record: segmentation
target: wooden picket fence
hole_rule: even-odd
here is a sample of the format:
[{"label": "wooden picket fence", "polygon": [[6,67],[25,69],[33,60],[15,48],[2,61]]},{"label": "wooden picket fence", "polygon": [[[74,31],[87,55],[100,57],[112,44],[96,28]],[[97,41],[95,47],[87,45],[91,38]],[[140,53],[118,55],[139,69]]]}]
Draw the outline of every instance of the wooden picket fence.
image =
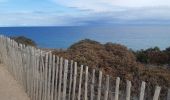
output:
[{"label": "wooden picket fence", "polygon": [[[132,85],[131,81],[127,81],[127,84],[125,89],[125,93],[120,90],[120,78],[118,77],[115,79],[108,75],[103,75],[102,71],[94,69],[90,69],[90,67],[81,65],[80,67],[77,62],[71,61],[67,61],[69,60],[57,56],[52,54],[51,52],[43,51],[37,48],[20,44],[9,38],[4,36],[0,35],[0,59],[2,63],[6,65],[9,71],[14,77],[23,87],[28,95],[32,100],[146,100],[146,95],[145,91],[146,83],[142,82],[138,95],[135,99],[132,95],[131,91]],[[160,100],[161,87],[157,86],[156,85],[154,95],[152,96],[152,100]],[[167,95],[166,100],[170,100],[170,89]]]}]

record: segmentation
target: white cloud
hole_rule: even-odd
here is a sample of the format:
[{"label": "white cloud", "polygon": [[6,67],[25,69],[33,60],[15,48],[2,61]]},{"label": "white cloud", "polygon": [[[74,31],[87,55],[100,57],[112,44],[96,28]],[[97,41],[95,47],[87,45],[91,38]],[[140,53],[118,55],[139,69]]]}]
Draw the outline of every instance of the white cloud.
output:
[{"label": "white cloud", "polygon": [[61,26],[66,26],[73,25],[73,23],[71,19],[75,17],[73,16],[69,16],[71,17],[67,18],[66,15],[60,15],[56,13],[46,13],[40,12],[42,13],[32,12],[24,12],[26,13],[22,12],[23,13],[19,12],[21,13],[0,13],[1,17],[0,15],[0,26],[50,26],[54,25]]},{"label": "white cloud", "polygon": [[[100,18],[100,20],[107,20],[109,23],[114,21],[129,22],[129,21],[148,20],[148,24],[149,22],[149,20],[157,22],[158,20],[158,22],[162,20],[166,23],[165,19],[170,21],[170,0],[52,0],[54,1],[58,4],[60,4],[66,7],[72,7],[81,11],[89,15],[87,16],[85,16],[84,19],[93,19],[95,22],[95,19]],[[84,10],[86,11],[83,11]]]},{"label": "white cloud", "polygon": [[95,12],[112,11],[123,10],[127,8],[136,8],[147,7],[151,7],[170,6],[170,0],[52,0],[55,1],[55,2],[68,7],[74,7],[81,10],[90,10]]},{"label": "white cloud", "polygon": [[167,10],[170,8],[162,8],[156,7],[158,8],[149,8],[131,9],[127,9],[122,11],[108,12],[97,12],[93,13],[89,12],[85,14],[79,14],[81,15],[76,14],[66,13],[42,12],[38,11],[32,12],[28,12],[8,13],[4,13],[0,12],[0,26],[66,26],[85,25],[104,25],[123,24],[148,24],[170,24],[170,10]]},{"label": "white cloud", "polygon": [[[64,12],[51,12],[49,11],[45,12],[41,11],[41,10],[36,12],[36,11],[29,12],[25,11],[19,11],[19,13],[14,13],[0,12],[0,26],[43,26],[41,25],[48,26],[54,25],[59,26],[82,25],[96,25],[100,24],[103,25],[103,24],[107,25],[117,23],[134,23],[138,22],[147,23],[170,23],[170,1],[168,0],[161,0],[163,1],[157,0],[54,0],[57,4],[61,4],[65,7],[74,7],[69,9],[76,9],[81,10],[76,12],[72,12],[72,10]],[[4,1],[5,2],[7,0],[0,0],[0,2]]]}]

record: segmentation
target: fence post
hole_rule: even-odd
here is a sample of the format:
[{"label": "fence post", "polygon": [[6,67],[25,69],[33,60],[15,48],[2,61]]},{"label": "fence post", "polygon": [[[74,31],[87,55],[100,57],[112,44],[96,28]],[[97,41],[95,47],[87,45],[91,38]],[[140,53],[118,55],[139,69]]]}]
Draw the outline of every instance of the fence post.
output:
[{"label": "fence post", "polygon": [[115,100],[118,100],[119,98],[119,89],[120,79],[121,78],[117,77],[116,82],[115,95]]},{"label": "fence post", "polygon": [[108,96],[109,88],[109,75],[107,75],[106,78],[106,88],[104,98],[104,100],[108,100]]},{"label": "fence post", "polygon": [[70,75],[69,88],[68,100],[72,99],[71,98],[71,94],[72,86],[72,82],[73,70],[73,60],[71,60],[70,71]]},{"label": "fence post", "polygon": [[77,73],[77,62],[75,62],[74,65],[74,73],[73,86],[72,96],[72,100],[75,100],[75,95],[76,85]]},{"label": "fence post", "polygon": [[67,81],[68,67],[68,60],[65,60],[64,69],[64,75],[63,80],[64,78],[63,82],[64,80],[63,85],[63,100],[66,100],[66,93]]},{"label": "fence post", "polygon": [[42,53],[42,52],[41,50],[40,61],[40,88],[39,92],[40,90],[39,95],[40,95],[39,100],[44,100],[42,99],[43,95],[43,90],[44,88],[43,89],[44,85],[43,87],[44,82],[43,78],[44,80],[43,76],[44,68],[45,64],[44,66],[44,61]]},{"label": "fence post", "polygon": [[102,77],[102,71],[99,71],[99,78],[98,89],[98,93],[97,100],[100,100],[101,96],[101,89]]},{"label": "fence post", "polygon": [[60,60],[60,64],[59,77],[59,81],[58,94],[58,99],[56,100],[61,100],[61,90],[62,78],[63,66],[63,58],[61,56]]},{"label": "fence post", "polygon": [[40,75],[39,68],[40,64],[39,66],[40,58],[40,50],[37,50],[36,57],[36,68],[35,66],[36,70],[36,86],[35,84],[36,89],[36,93],[35,96],[36,94],[35,100],[39,100],[40,94],[39,96],[40,86]]},{"label": "fence post", "polygon": [[140,92],[140,96],[139,100],[144,100],[144,97],[145,93],[144,95],[145,91],[145,86],[146,84],[143,80],[142,83]]},{"label": "fence post", "polygon": [[33,47],[31,47],[31,72],[30,70],[31,74],[30,72],[31,80],[30,78],[31,90],[31,99],[34,99],[34,93],[35,95],[34,90],[34,80],[35,82],[34,77],[34,71],[35,57],[35,53]]},{"label": "fence post", "polygon": [[78,96],[78,100],[81,100],[81,87],[82,83],[81,85],[82,81],[82,77],[83,69],[83,65],[81,65],[80,73],[79,84]]},{"label": "fence post", "polygon": [[58,86],[59,76],[58,72],[59,74],[59,65],[60,59],[57,55],[57,63],[55,67],[56,67],[55,74],[55,85],[54,92],[55,90],[54,96],[54,100],[58,100]]},{"label": "fence post", "polygon": [[94,90],[95,78],[95,70],[94,68],[92,74],[92,78],[91,91],[91,99],[89,100],[93,100],[94,98]]},{"label": "fence post", "polygon": [[88,100],[87,94],[88,92],[88,66],[86,66],[85,77],[85,91],[84,100]]},{"label": "fence post", "polygon": [[[32,56],[27,54],[26,56],[27,58],[27,64],[26,68],[27,78],[27,92],[30,97],[30,90],[31,92],[30,88],[31,90],[30,81],[30,66],[31,58],[30,57]],[[31,48],[27,47],[27,53],[30,53],[30,49]],[[14,68],[13,67],[13,69],[14,69]],[[15,74],[15,73],[14,72],[14,74]]]},{"label": "fence post", "polygon": [[170,89],[168,89],[167,100],[170,100]]},{"label": "fence post", "polygon": [[44,86],[45,84],[44,89],[44,95],[43,93],[44,97],[44,100],[47,100],[47,91],[48,87],[47,89],[48,85],[48,80],[47,82],[48,76],[48,65],[49,61],[48,63],[49,56],[47,52],[46,54],[45,61],[45,66],[44,71],[45,69],[45,77],[44,84],[45,82]]},{"label": "fence post", "polygon": [[131,81],[127,80],[126,95],[126,100],[130,100],[131,90]]},{"label": "fence post", "polygon": [[51,83],[51,77],[52,73],[51,75],[52,62],[52,53],[50,51],[49,56],[49,60],[48,73],[48,80],[47,78],[48,84],[48,90],[47,94],[48,94],[47,98],[49,98],[46,100],[50,100],[50,97],[51,93],[50,95]]},{"label": "fence post", "polygon": [[55,63],[55,55],[53,55],[52,68],[52,80],[51,93],[51,100],[54,100],[54,87],[55,75],[55,66],[56,68]]},{"label": "fence post", "polygon": [[158,100],[159,99],[159,95],[161,90],[161,87],[157,86],[156,85],[156,89],[154,95],[153,100]]}]

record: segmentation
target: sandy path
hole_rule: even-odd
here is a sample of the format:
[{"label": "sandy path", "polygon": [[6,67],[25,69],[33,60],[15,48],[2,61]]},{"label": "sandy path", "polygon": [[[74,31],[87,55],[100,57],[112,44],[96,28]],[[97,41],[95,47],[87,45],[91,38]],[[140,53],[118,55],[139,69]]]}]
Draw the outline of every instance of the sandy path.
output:
[{"label": "sandy path", "polygon": [[17,82],[3,66],[4,65],[0,65],[0,100],[30,100],[27,95],[22,88]]}]

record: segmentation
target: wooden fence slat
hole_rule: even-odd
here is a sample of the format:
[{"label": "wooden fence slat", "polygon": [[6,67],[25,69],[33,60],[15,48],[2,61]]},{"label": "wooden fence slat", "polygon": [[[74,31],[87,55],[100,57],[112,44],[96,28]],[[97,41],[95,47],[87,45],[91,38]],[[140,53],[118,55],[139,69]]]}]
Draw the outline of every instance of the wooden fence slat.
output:
[{"label": "wooden fence slat", "polygon": [[81,65],[80,73],[79,84],[78,96],[78,100],[81,100],[81,91],[82,79],[83,69],[83,65]]},{"label": "wooden fence slat", "polygon": [[[26,58],[27,62],[26,67],[26,73],[27,79],[26,77],[27,81],[26,79],[27,83],[27,89],[26,90],[28,91],[26,91],[29,96],[30,96],[30,86],[29,82],[31,81],[29,81],[30,77],[29,74],[30,70],[29,66],[30,60],[30,55],[26,54]],[[29,54],[30,51],[28,47],[27,46],[27,50],[26,50]]]},{"label": "wooden fence slat", "polygon": [[88,95],[87,97],[88,89],[88,66],[86,66],[85,77],[85,91],[84,100],[88,100]]},{"label": "wooden fence slat", "polygon": [[34,47],[33,50],[33,56],[32,54],[33,58],[33,100],[36,100],[36,59],[37,61],[36,56],[36,51]]},{"label": "wooden fence slat", "polygon": [[53,59],[52,63],[53,61],[52,70],[52,80],[51,93],[51,100],[54,100],[54,86],[55,82],[54,84],[55,80],[55,67],[56,69],[55,62],[55,55],[53,55]]},{"label": "wooden fence slat", "polygon": [[47,84],[48,82],[47,87],[48,85],[47,89],[48,87],[47,92],[47,100],[50,100],[50,96],[51,96],[50,92],[51,86],[51,78],[52,72],[51,74],[52,64],[52,53],[50,51],[49,56],[48,69],[48,73],[47,82],[48,80]]},{"label": "wooden fence slat", "polygon": [[73,86],[72,96],[72,100],[75,100],[75,96],[76,84],[77,72],[77,62],[75,62],[74,65],[74,73]]},{"label": "wooden fence slat", "polygon": [[30,69],[31,67],[30,76],[32,77],[30,77],[31,91],[31,99],[34,100],[34,67],[35,61],[34,54],[34,50],[32,46],[31,49],[31,65]]},{"label": "wooden fence slat", "polygon": [[24,49],[23,48],[22,59],[23,63],[22,68],[22,75],[23,85],[26,92],[26,72],[25,68],[26,66],[26,62],[25,51],[25,46],[23,44],[22,46]]},{"label": "wooden fence slat", "polygon": [[116,82],[115,95],[115,100],[118,100],[119,98],[119,89],[120,79],[121,78],[117,77]]},{"label": "wooden fence slat", "polygon": [[131,92],[131,81],[127,80],[126,95],[126,100],[130,100]]},{"label": "wooden fence slat", "polygon": [[156,89],[154,95],[153,100],[158,100],[159,98],[160,93],[161,89],[161,87],[157,86],[156,85]]},{"label": "wooden fence slat", "polygon": [[102,78],[102,71],[99,71],[99,78],[98,89],[97,100],[100,100],[101,96],[101,90]]},{"label": "wooden fence slat", "polygon": [[[28,94],[30,98],[31,92],[31,88],[30,79],[31,75],[30,77],[31,66],[30,68],[31,64],[31,55],[26,55],[28,56],[28,62],[29,60],[27,68],[28,73],[27,77],[28,75],[28,81],[27,79],[28,83]],[[31,54],[30,47],[28,47],[28,53],[30,53]]]},{"label": "wooden fence slat", "polygon": [[70,76],[69,81],[70,79],[69,84],[69,89],[68,100],[72,99],[71,98],[71,94],[72,86],[72,82],[73,70],[73,60],[71,60],[70,69]]},{"label": "wooden fence slat", "polygon": [[44,82],[44,90],[43,97],[44,95],[43,99],[46,100],[47,100],[47,89],[48,85],[47,87],[48,81],[47,82],[48,73],[47,75],[48,71],[48,55],[49,57],[48,52],[45,56],[45,62],[44,75],[44,79],[45,77]]},{"label": "wooden fence slat", "polygon": [[170,100],[170,89],[168,89],[167,100]]},{"label": "wooden fence slat", "polygon": [[40,86],[39,88],[40,84],[39,81],[40,83],[40,78],[39,65],[39,60],[40,54],[40,50],[38,50],[36,54],[36,69],[35,67],[36,71],[36,92],[35,97],[36,95],[35,100],[39,100],[39,96]]},{"label": "wooden fence slat", "polygon": [[143,80],[141,87],[140,94],[140,96],[139,100],[144,100],[145,90],[145,86],[146,84]]},{"label": "wooden fence slat", "polygon": [[59,76],[58,72],[59,74],[59,65],[60,59],[57,55],[57,61],[55,73],[55,85],[54,92],[55,90],[54,96],[54,100],[58,100],[58,86]]},{"label": "wooden fence slat", "polygon": [[64,80],[63,85],[63,100],[66,100],[66,93],[67,81],[68,67],[68,60],[65,60],[64,69],[64,75],[63,80],[64,78],[63,82]]},{"label": "wooden fence slat", "polygon": [[59,83],[58,87],[59,85],[58,90],[58,99],[56,100],[61,100],[61,90],[62,78],[63,66],[63,58],[61,56],[60,60],[60,64],[59,75]]},{"label": "wooden fence slat", "polygon": [[94,90],[95,78],[95,69],[93,69],[92,73],[92,77],[91,90],[91,96],[90,100],[93,100],[94,98]]},{"label": "wooden fence slat", "polygon": [[43,91],[44,87],[43,89],[44,85],[43,87],[44,80],[43,82],[44,78],[44,74],[43,76],[44,68],[45,64],[44,66],[44,61],[43,57],[44,57],[42,52],[41,50],[40,61],[40,85],[39,96],[39,100],[44,100],[42,99],[43,95]]},{"label": "wooden fence slat", "polygon": [[109,75],[107,75],[106,78],[106,88],[104,98],[104,100],[108,100],[109,87]]}]

